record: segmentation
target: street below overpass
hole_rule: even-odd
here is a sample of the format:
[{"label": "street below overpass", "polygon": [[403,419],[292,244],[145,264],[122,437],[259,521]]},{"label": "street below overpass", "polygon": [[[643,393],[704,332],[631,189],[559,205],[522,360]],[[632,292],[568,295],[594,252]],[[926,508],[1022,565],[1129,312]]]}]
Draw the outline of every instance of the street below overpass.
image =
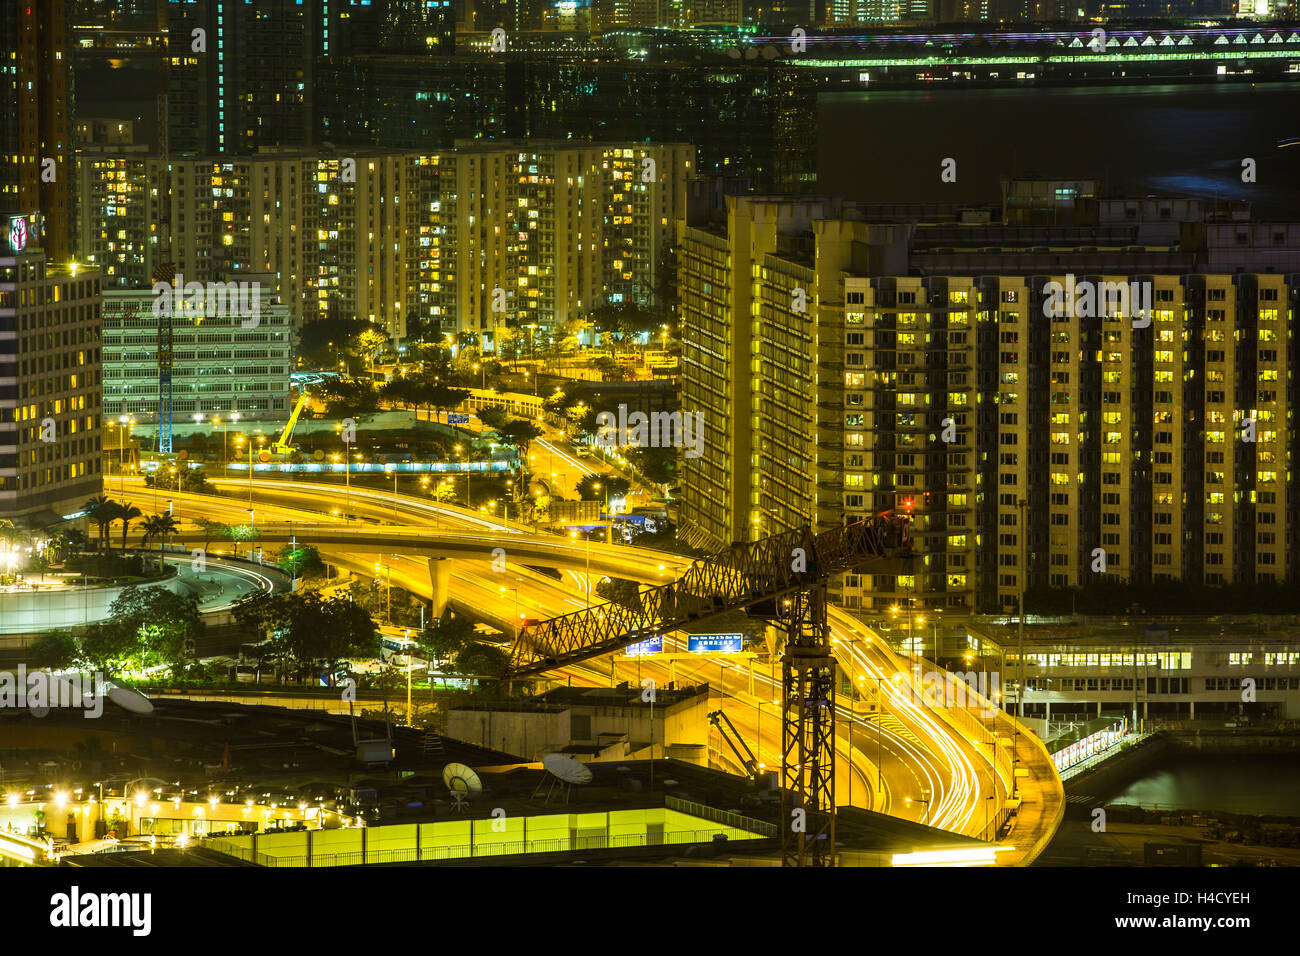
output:
[{"label": "street below overpass", "polygon": [[[373,490],[297,481],[256,481],[252,510],[260,547],[296,542],[316,547],[327,562],[401,587],[427,600],[434,597],[429,558],[448,560],[447,599],[453,608],[514,634],[520,618],[545,618],[587,608],[589,588],[605,574],[652,584],[668,583],[690,564],[685,556],[524,531],[447,504]],[[1015,848],[998,855],[1002,865],[1028,862],[1045,846],[1058,825],[1063,808],[1062,787],[1044,747],[1006,712],[989,706],[932,707],[917,685],[913,659],[900,656],[866,625],[840,609],[831,608],[830,621],[835,656],[860,696],[840,695],[837,709],[836,804],[864,807],[961,834],[987,838],[1017,780],[1020,805],[1013,827],[999,844]],[[778,661],[705,656],[665,662],[616,654],[549,672],[553,681],[574,686],[609,686],[620,681],[690,684],[708,683],[717,689],[717,701],[767,770],[781,765],[781,679]],[[251,520],[246,482],[213,481],[228,497],[159,492],[185,524],[179,537],[191,547],[203,543],[189,523],[200,516],[243,525]],[[710,731],[710,759],[738,774],[743,770],[716,731]],[[668,635],[664,650],[681,653],[687,649]],[[533,567],[555,568],[561,579],[535,571]],[[474,741],[491,747],[500,741]]]}]

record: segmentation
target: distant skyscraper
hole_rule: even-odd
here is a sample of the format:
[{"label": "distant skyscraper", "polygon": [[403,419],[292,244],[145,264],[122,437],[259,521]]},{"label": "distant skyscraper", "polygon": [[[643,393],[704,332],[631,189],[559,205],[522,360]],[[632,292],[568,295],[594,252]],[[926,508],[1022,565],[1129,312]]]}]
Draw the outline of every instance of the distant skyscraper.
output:
[{"label": "distant skyscraper", "polygon": [[34,215],[39,243],[51,261],[63,262],[70,256],[71,207],[70,202],[71,152],[70,117],[71,110],[70,59],[65,0],[43,0],[39,3],[7,2],[0,7],[0,94],[0,211]]},{"label": "distant skyscraper", "polygon": [[311,142],[315,54],[321,41],[317,22],[311,15],[313,6],[289,0],[174,0],[168,6],[168,98],[169,148],[172,155],[252,152],[263,147],[302,147]]}]

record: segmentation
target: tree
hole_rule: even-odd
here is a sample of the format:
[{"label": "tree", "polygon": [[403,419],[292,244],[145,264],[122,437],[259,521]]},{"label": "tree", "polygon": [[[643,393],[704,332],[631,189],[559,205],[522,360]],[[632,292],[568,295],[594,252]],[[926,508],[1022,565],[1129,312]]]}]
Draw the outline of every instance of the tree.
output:
[{"label": "tree", "polygon": [[502,442],[516,447],[519,451],[521,459],[526,460],[529,447],[532,441],[540,437],[543,433],[542,429],[534,422],[527,420],[514,420],[497,429],[498,435]]},{"label": "tree", "polygon": [[211,543],[213,538],[230,538],[230,526],[226,524],[201,515],[194,522],[204,534],[204,551],[211,551]]},{"label": "tree", "polygon": [[77,641],[70,631],[63,630],[42,634],[33,641],[29,648],[33,664],[40,667],[47,667],[53,669],[65,669],[73,666],[81,652]]},{"label": "tree", "polygon": [[635,468],[648,479],[664,487],[675,480],[677,472],[677,450],[669,447],[634,447],[627,450],[627,456]]},{"label": "tree", "polygon": [[418,639],[419,647],[436,659],[448,661],[475,641],[476,635],[473,623],[466,617],[459,617],[449,610],[421,633]]},{"label": "tree", "polygon": [[607,382],[623,380],[624,374],[623,366],[616,360],[607,356],[601,356],[593,361],[593,367],[600,372],[603,380]]},{"label": "tree", "polygon": [[113,519],[122,522],[122,550],[125,551],[127,546],[127,539],[130,523],[135,519],[144,515],[139,508],[127,502],[115,505]]},{"label": "tree", "polygon": [[169,536],[179,531],[179,525],[171,513],[162,515],[153,515],[146,518],[143,524],[144,535],[141,543],[147,545],[149,541],[155,539],[159,540],[159,568],[163,568],[164,562],[163,554]]},{"label": "tree", "polygon": [[456,672],[463,675],[490,679],[495,682],[501,680],[505,677],[510,661],[509,653],[500,648],[480,643],[475,643],[456,653],[453,665]]},{"label": "tree", "polygon": [[261,635],[269,635],[274,654],[291,666],[299,679],[317,673],[323,667],[331,673],[337,670],[344,659],[354,657],[373,657],[379,654],[379,643],[374,623],[363,607],[351,601],[337,600],[324,601],[314,592],[297,594],[255,595],[237,605],[234,614],[241,625]]},{"label": "tree", "polygon": [[250,543],[250,552],[252,547],[251,542],[260,536],[256,530],[250,525],[231,525],[226,527],[226,534],[232,542],[234,546],[234,553],[237,558],[240,543],[246,541]]},{"label": "tree", "polygon": [[389,344],[389,336],[372,324],[367,330],[362,332],[357,340],[358,348],[361,354],[365,356],[372,369],[383,348]]},{"label": "tree", "polygon": [[640,586],[637,582],[620,578],[606,578],[597,583],[594,589],[597,594],[612,602],[627,608],[635,612],[640,612],[642,608],[640,593]]},{"label": "tree", "polygon": [[278,564],[281,569],[293,576],[307,578],[321,576],[325,570],[325,566],[320,557],[317,548],[310,546],[301,546],[291,550],[287,549],[281,554]]},{"label": "tree", "polygon": [[486,407],[481,409],[477,412],[477,416],[482,424],[486,427],[498,430],[509,421],[509,417],[507,413],[504,409],[493,407]]},{"label": "tree", "polygon": [[450,387],[440,383],[423,386],[422,395],[426,403],[441,412],[445,412],[460,405],[470,394],[469,390]]},{"label": "tree", "polygon": [[91,522],[98,526],[99,550],[104,549],[109,527],[116,518],[116,511],[117,503],[101,494],[88,499],[82,507],[87,514]]},{"label": "tree", "polygon": [[113,673],[120,673],[129,669],[138,669],[141,661],[141,644],[138,635],[108,622],[90,624],[81,635],[78,663],[88,669]]},{"label": "tree", "polygon": [[183,666],[194,659],[196,642],[207,631],[194,596],[176,594],[162,587],[128,587],[111,605],[108,628],[121,631],[123,646],[133,646],[139,657],[139,668],[164,663],[171,667]]},{"label": "tree", "polygon": [[630,482],[622,476],[593,474],[585,476],[577,482],[576,488],[582,500],[604,502],[627,494],[630,488]]},{"label": "tree", "polygon": [[187,469],[180,476],[179,486],[181,491],[196,494],[215,494],[214,490],[210,484],[207,476],[203,469]]}]

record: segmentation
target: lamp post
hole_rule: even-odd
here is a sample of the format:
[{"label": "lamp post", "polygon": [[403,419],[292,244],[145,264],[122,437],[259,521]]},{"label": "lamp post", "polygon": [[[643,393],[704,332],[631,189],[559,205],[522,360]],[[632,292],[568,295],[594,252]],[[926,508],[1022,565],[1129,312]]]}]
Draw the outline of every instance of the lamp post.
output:
[{"label": "lamp post", "polygon": [[[612,515],[609,514],[609,493],[607,485],[605,488],[605,496],[604,500],[605,504],[604,513],[608,518],[606,525],[607,531],[607,544],[612,546]],[[593,483],[593,489],[600,492],[602,488],[601,482]]]},{"label": "lamp post", "polygon": [[1013,773],[1012,778],[1013,796],[1018,790],[1018,783],[1015,772],[1018,767],[1018,734],[1020,722],[1023,718],[1024,676],[1025,663],[1024,648],[1024,600],[1028,570],[1026,554],[1027,532],[1025,525],[1025,509],[1028,502],[1023,498],[1018,500],[1019,521],[1018,528],[1020,543],[1018,603],[1018,643],[1017,714],[1013,742]]},{"label": "lamp post", "polygon": [[[590,557],[590,540],[589,536],[584,535],[586,559],[585,586],[584,586],[587,610],[592,606],[590,600],[591,586]],[[577,540],[577,530],[569,532],[571,539]]]},{"label": "lamp post", "polygon": [[228,426],[230,422],[238,422],[240,418],[239,412],[232,412],[224,418],[220,416],[213,416],[212,423],[221,425],[223,434],[223,475],[228,478],[229,474],[228,465],[229,465],[228,446]]},{"label": "lamp post", "polygon": [[393,479],[393,500],[392,498],[394,518],[396,522],[398,515],[397,490],[397,473],[395,467],[389,467],[387,470],[391,475]]},{"label": "lamp post", "polygon": [[[470,474],[467,468],[466,475],[466,498],[465,503],[467,508],[472,508],[472,500],[470,496]],[[461,456],[462,447],[459,443],[453,446],[453,458],[458,461]]]},{"label": "lamp post", "polygon": [[774,711],[780,704],[778,698],[770,701],[764,700],[757,701],[756,708],[757,717],[756,724],[756,744],[758,748],[756,755],[758,759],[758,769],[764,770],[765,766],[761,759],[761,751],[763,743],[761,728],[762,707],[770,705],[774,707]]},{"label": "lamp post", "polygon": [[[411,647],[406,645],[407,655],[407,727],[413,727],[412,712],[412,674],[413,656]],[[405,638],[409,640],[411,631],[407,628],[404,633]]]}]

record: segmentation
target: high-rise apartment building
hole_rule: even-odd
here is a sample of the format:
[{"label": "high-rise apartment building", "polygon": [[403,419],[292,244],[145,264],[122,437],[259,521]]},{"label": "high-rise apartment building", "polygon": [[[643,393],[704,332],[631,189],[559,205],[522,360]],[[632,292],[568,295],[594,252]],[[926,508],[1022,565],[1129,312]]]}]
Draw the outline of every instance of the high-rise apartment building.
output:
[{"label": "high-rise apartment building", "polygon": [[[712,547],[808,523],[818,529],[891,508],[911,511],[915,554],[909,574],[846,575],[840,597],[849,606],[898,604],[992,610],[1013,606],[1023,588],[1079,588],[1106,581],[1142,583],[1171,578],[1213,585],[1290,580],[1300,558],[1290,527],[1295,394],[1285,368],[1300,279],[1265,264],[1210,272],[1235,244],[1262,230],[1293,268],[1300,256],[1300,225],[1236,221],[1183,223],[1188,233],[1212,238],[1133,254],[1126,245],[1143,225],[1030,229],[968,223],[963,229],[884,221],[869,206],[732,197],[724,220],[701,215],[682,224],[679,267],[683,332],[683,410],[705,415],[705,455],[684,461],[680,532],[688,543]],[[932,245],[941,241],[967,244],[972,271],[944,270],[963,254]],[[1056,315],[1054,289],[1076,291],[1078,302]]]},{"label": "high-rise apartment building", "polygon": [[63,0],[50,0],[40,3],[7,3],[0,6],[0,134],[0,210],[29,217],[40,235],[42,248],[52,262],[66,262],[71,252],[72,207],[70,200],[72,170],[70,56],[67,9]]},{"label": "high-rise apartment building", "polygon": [[102,274],[104,288],[141,288],[150,285],[159,254],[159,239],[155,225],[160,219],[161,160],[147,152],[146,146],[82,146],[76,152],[74,195],[76,211],[74,249],[80,261],[91,265]]},{"label": "high-rise apartment building", "polygon": [[99,324],[101,303],[100,276],[92,270],[55,266],[33,240],[34,216],[5,218],[6,233],[0,248],[0,517],[35,529],[50,526],[64,516],[80,511],[81,504],[102,489]]},{"label": "high-rise apartment building", "polygon": [[[497,327],[530,328],[528,337],[562,334],[567,324],[604,303],[649,305],[654,301],[677,220],[685,212],[683,184],[694,172],[694,148],[683,144],[582,144],[567,142],[501,141],[470,144],[436,153],[359,150],[351,152],[265,151],[249,157],[174,160],[170,165],[169,215],[173,226],[172,255],[178,270],[194,281],[218,281],[248,274],[272,273],[295,324],[321,318],[360,318],[380,326],[395,340],[472,331],[491,349]],[[79,152],[78,185],[82,254],[120,288],[148,288],[158,240],[152,227],[161,186],[159,161],[139,153],[87,147]]]}]

